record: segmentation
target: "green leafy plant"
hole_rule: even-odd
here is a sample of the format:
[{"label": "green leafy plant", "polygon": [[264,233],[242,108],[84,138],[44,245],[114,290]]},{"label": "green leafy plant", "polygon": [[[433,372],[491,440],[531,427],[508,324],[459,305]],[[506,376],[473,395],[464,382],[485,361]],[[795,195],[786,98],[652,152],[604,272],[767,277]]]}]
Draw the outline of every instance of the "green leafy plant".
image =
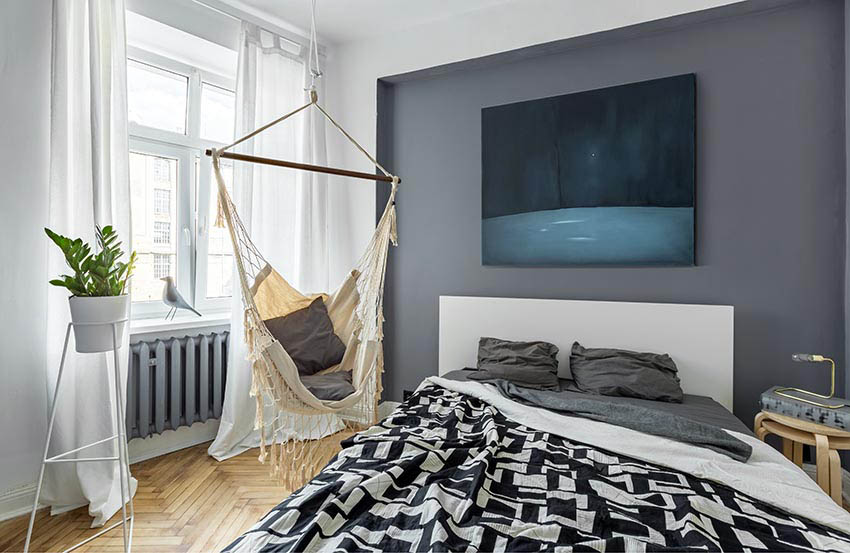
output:
[{"label": "green leafy plant", "polygon": [[116,296],[124,294],[130,277],[135,267],[136,253],[132,251],[126,263],[119,260],[124,254],[117,234],[112,226],[96,227],[96,236],[98,251],[93,254],[91,246],[79,238],[72,239],[45,228],[45,233],[62,251],[68,264],[74,275],[61,275],[61,278],[49,281],[51,285],[67,288],[74,296],[87,297]]}]

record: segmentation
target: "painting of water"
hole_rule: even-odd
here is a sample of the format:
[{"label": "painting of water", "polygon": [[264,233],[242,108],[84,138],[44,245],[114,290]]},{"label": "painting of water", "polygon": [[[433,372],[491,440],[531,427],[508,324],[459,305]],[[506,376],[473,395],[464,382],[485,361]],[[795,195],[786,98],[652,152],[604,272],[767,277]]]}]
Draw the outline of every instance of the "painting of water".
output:
[{"label": "painting of water", "polygon": [[689,74],[482,109],[482,260],[485,265],[542,266],[686,266],[695,264],[695,75]]}]

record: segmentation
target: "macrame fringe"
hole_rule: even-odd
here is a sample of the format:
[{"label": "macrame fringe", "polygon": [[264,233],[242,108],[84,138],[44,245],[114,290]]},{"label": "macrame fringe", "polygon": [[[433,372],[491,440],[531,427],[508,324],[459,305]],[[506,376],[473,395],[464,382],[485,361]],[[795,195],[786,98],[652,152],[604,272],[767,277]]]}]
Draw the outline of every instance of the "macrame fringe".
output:
[{"label": "macrame fringe", "polygon": [[226,228],[226,218],[224,212],[224,206],[220,196],[217,196],[217,203],[216,216],[214,224],[215,228]]}]

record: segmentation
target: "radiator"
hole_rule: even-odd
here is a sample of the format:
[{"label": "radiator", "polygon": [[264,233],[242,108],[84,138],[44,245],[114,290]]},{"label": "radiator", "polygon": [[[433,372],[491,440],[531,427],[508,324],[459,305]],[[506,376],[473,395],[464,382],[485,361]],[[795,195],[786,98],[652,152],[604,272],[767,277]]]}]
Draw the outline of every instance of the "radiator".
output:
[{"label": "radiator", "polygon": [[142,341],[131,345],[128,372],[126,423],[128,438],[144,437],[161,433],[165,430],[188,426],[195,422],[220,418],[226,378],[229,343],[229,332],[223,331],[210,334],[162,340]]}]

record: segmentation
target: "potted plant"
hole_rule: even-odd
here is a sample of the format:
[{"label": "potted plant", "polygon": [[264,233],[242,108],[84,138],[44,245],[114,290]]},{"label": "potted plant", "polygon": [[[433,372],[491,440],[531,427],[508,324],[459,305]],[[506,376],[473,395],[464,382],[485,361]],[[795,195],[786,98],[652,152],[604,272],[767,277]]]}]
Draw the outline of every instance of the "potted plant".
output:
[{"label": "potted plant", "polygon": [[[72,321],[75,325],[74,332],[77,352],[86,353],[109,351],[113,348],[113,329],[109,322],[129,318],[130,298],[126,287],[135,265],[136,253],[132,251],[127,262],[119,261],[124,254],[116,232],[111,226],[96,227],[97,252],[93,253],[91,246],[79,238],[73,239],[58,234],[49,229],[44,229],[48,237],[62,250],[67,264],[74,273],[50,281],[50,284],[68,289],[73,294],[69,299]],[[124,333],[126,323],[117,324],[117,332],[119,341]]]}]

